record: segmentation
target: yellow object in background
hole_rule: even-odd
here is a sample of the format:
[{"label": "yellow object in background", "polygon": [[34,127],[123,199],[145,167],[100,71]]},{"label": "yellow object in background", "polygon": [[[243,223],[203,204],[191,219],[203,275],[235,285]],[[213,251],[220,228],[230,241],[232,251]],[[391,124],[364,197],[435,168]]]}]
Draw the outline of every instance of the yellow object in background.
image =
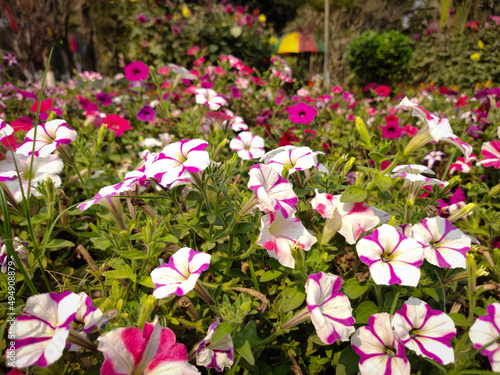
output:
[{"label": "yellow object in background", "polygon": [[184,18],[189,18],[191,15],[190,11],[187,6],[183,6],[181,10],[182,14]]},{"label": "yellow object in background", "polygon": [[480,58],[480,54],[478,53],[474,53],[469,57],[474,61],[478,61]]},{"label": "yellow object in background", "polygon": [[480,39],[478,42],[478,46],[480,49],[484,49],[484,44]]}]

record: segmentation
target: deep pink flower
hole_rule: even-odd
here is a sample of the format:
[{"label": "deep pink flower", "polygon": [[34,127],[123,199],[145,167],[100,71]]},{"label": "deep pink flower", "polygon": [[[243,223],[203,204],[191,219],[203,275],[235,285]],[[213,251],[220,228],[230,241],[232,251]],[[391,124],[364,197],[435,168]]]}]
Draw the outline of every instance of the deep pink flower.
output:
[{"label": "deep pink flower", "polygon": [[302,123],[300,124],[308,124],[312,122],[317,115],[317,110],[313,107],[302,102],[301,102],[296,105],[289,107],[286,110],[289,115],[289,120],[296,124]]},{"label": "deep pink flower", "polygon": [[385,138],[398,138],[402,135],[403,128],[399,127],[398,123],[396,122],[391,122],[393,121],[386,123],[386,126],[379,126],[382,131],[382,137]]},{"label": "deep pink flower", "polygon": [[[49,99],[42,101],[40,105],[40,111],[43,112],[49,111],[53,104],[53,102],[52,98],[49,98]],[[36,101],[32,106],[30,109],[31,112],[36,112],[37,110],[38,105],[38,101]]]},{"label": "deep pink flower", "polygon": [[84,110],[89,111],[97,111],[99,107],[98,106],[97,104],[93,102],[89,99],[80,95],[77,96],[77,97],[79,101],[79,104]]},{"label": "deep pink flower", "polygon": [[147,79],[149,72],[150,71],[148,66],[141,61],[132,61],[131,63],[124,68],[125,76],[125,78],[129,81],[143,81]]},{"label": "deep pink flower", "polygon": [[144,105],[138,112],[137,115],[137,119],[141,121],[147,122],[151,121],[155,118],[156,114],[153,108],[148,105]]},{"label": "deep pink flower", "polygon": [[389,95],[391,92],[391,91],[390,87],[384,85],[380,85],[375,88],[375,93],[376,91],[377,95],[385,97]]},{"label": "deep pink flower", "polygon": [[492,141],[483,143],[481,150],[481,154],[484,158],[476,164],[481,165],[488,167],[493,167],[499,170],[500,166],[500,141]]},{"label": "deep pink flower", "polygon": [[102,120],[102,123],[106,124],[107,128],[112,130],[116,132],[116,136],[121,136],[125,133],[124,132],[133,128],[129,125],[130,123],[129,121],[118,115],[111,114],[107,114],[105,118],[105,119]]},{"label": "deep pink flower", "polygon": [[96,100],[105,106],[108,106],[112,104],[112,97],[104,93],[98,93],[96,96]]}]

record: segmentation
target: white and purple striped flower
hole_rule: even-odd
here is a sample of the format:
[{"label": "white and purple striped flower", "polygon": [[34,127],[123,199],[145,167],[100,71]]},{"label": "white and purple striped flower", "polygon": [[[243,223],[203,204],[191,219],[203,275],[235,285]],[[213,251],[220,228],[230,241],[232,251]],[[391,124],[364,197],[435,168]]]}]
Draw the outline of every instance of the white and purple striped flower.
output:
[{"label": "white and purple striped flower", "polygon": [[444,186],[448,185],[448,182],[428,177],[421,175],[421,173],[426,173],[434,175],[434,172],[423,165],[412,164],[410,165],[401,165],[396,167],[391,171],[395,173],[390,177],[395,178],[400,177],[408,181],[411,185],[409,199],[414,199],[419,195],[419,191],[425,186],[432,185],[444,185]]},{"label": "white and purple striped flower", "polygon": [[103,335],[98,338],[99,342],[98,350],[104,354],[105,360],[100,371],[100,375],[175,375],[179,374],[188,375],[200,374],[198,370],[188,362],[187,351],[184,345],[176,342],[176,337],[173,331],[168,328],[162,328],[156,317],[153,323],[145,323],[142,331],[138,328],[118,328]]},{"label": "white and purple striped flower", "polygon": [[344,203],[340,202],[341,195],[333,195],[326,193],[320,193],[315,188],[316,196],[311,201],[312,208],[319,212],[323,218],[327,218],[327,222],[325,228],[331,228],[329,236],[333,236],[338,231],[345,238],[347,243],[354,244],[363,232],[371,229],[383,222],[387,222],[391,217],[384,212],[361,202],[353,203]]},{"label": "white and purple striped flower", "polygon": [[36,295],[28,298],[26,306],[23,310],[24,314],[17,317],[16,324],[15,352],[17,368],[24,368],[33,365],[37,365],[41,367],[46,367],[60,358],[66,345],[66,340],[69,335],[70,325],[76,317],[79,301],[79,297],[70,291],[59,294],[49,293]]},{"label": "white and purple striped flower", "polygon": [[468,162],[473,149],[470,145],[460,140],[453,132],[448,119],[446,118],[441,119],[431,113],[420,106],[412,102],[406,97],[398,104],[412,109],[412,115],[420,118],[424,122],[424,126],[413,138],[407,148],[412,150],[421,147],[425,144],[432,141],[437,142],[441,140],[455,145],[464,153],[465,161]]},{"label": "white and purple striped flower", "polygon": [[296,210],[294,207],[297,203],[298,199],[293,189],[293,185],[288,181],[282,177],[271,167],[264,164],[258,164],[251,167],[249,173],[250,176],[248,186],[255,194],[259,202],[258,208],[262,211],[267,212],[274,212],[280,209],[285,219]]},{"label": "white and purple striped flower", "polygon": [[223,372],[225,367],[230,368],[234,362],[234,346],[230,334],[225,336],[217,342],[212,342],[212,338],[215,331],[221,322],[221,318],[217,317],[215,320],[210,326],[208,330],[207,335],[200,343],[196,352],[196,364],[199,366],[203,366],[207,368],[213,368],[219,372]]},{"label": "white and purple striped flower", "polygon": [[210,263],[211,255],[204,253],[195,251],[187,247],[178,250],[175,254],[171,256],[168,263],[154,269],[151,273],[152,282],[156,285],[153,294],[156,299],[166,298],[173,295],[181,296],[186,294],[196,288],[197,281],[202,272],[208,269]]},{"label": "white and purple striped flower", "polygon": [[201,104],[206,104],[211,111],[215,111],[219,109],[224,105],[228,105],[228,103],[224,97],[213,90],[209,89],[200,88],[195,90],[195,97],[196,103]]},{"label": "white and purple striped flower", "polygon": [[[101,327],[103,314],[99,308],[95,306],[92,306],[92,300],[86,293],[82,292],[77,295],[79,298],[78,306],[76,315],[73,322],[71,323],[71,327],[77,331],[82,337],[86,338],[91,331],[98,326]],[[71,343],[71,346],[69,346],[69,351],[77,351],[81,348],[78,344]]]},{"label": "white and purple striped flower", "polygon": [[387,285],[396,284],[417,287],[421,275],[419,267],[423,262],[424,255],[422,245],[413,239],[406,237],[390,225],[384,224],[370,235],[365,237],[358,242],[356,246],[357,253],[361,261],[368,265],[370,273],[376,284],[381,285]]},{"label": "white and purple striped flower", "polygon": [[256,244],[268,250],[269,255],[277,260],[285,267],[295,268],[295,261],[292,255],[292,247],[299,246],[304,250],[308,251],[317,240],[304,226],[298,218],[294,214],[284,217],[283,212],[279,210],[262,217],[261,222],[260,234]]},{"label": "white and purple striped flower", "polygon": [[466,268],[466,253],[471,249],[471,238],[459,229],[453,226],[449,220],[441,217],[425,218],[421,224],[417,224],[412,227],[413,232],[412,237],[417,241],[423,245],[425,258],[428,262],[439,267],[454,268]]},{"label": "white and purple striped flower", "polygon": [[404,345],[398,341],[393,332],[391,324],[391,316],[387,313],[378,313],[371,316],[368,321],[368,326],[361,327],[356,331],[351,340],[351,344],[355,352],[360,356],[359,369],[361,375],[410,375],[411,368],[408,360],[405,355]]},{"label": "white and purple striped flower", "polygon": [[492,141],[490,142],[486,142],[482,144],[481,150],[481,154],[484,158],[476,164],[486,167],[493,167],[499,170],[500,166],[500,141]]},{"label": "white and purple striped flower", "polygon": [[480,352],[486,356],[488,356],[493,372],[500,372],[500,344],[499,340],[500,336],[500,303],[493,303],[486,308],[487,315],[479,317],[471,327],[469,333],[469,337],[473,345],[476,350],[488,344],[490,344]]},{"label": "white and purple striped flower", "polygon": [[317,155],[323,153],[313,151],[308,147],[283,146],[264,155],[261,159],[266,164],[272,167],[277,172],[281,174],[285,168],[288,171],[287,176],[298,170],[306,170],[317,165]]},{"label": "white and purple striped flower", "polygon": [[[22,263],[27,267],[29,266],[29,252],[26,246],[28,243],[23,241],[17,236],[12,240],[12,244],[14,249]],[[8,270],[8,261],[14,261],[14,258],[9,258],[7,252],[7,245],[2,241],[0,241],[0,265],[2,273],[6,274]]]},{"label": "white and purple striped flower", "polygon": [[33,148],[33,143],[35,143],[35,150],[34,152],[35,156],[46,156],[50,154],[61,145],[69,144],[75,140],[77,135],[77,132],[68,126],[64,120],[53,120],[37,127],[36,141],[34,140],[35,132],[35,128],[32,128],[27,134],[23,144],[16,150],[17,153],[23,155],[31,155]]},{"label": "white and purple striped flower", "polygon": [[231,140],[229,145],[232,150],[235,151],[242,160],[248,160],[252,159],[259,158],[265,153],[264,148],[264,140],[262,137],[252,134],[251,132],[243,131],[237,136]]},{"label": "white and purple striped flower", "polygon": [[171,188],[180,185],[192,182],[192,173],[201,172],[209,166],[210,160],[208,152],[205,149],[209,146],[206,141],[199,139],[192,139],[173,143],[166,146],[152,163],[146,167],[146,175],[151,178],[156,178],[160,185]]},{"label": "white and purple striped flower", "polygon": [[4,140],[4,139],[13,134],[14,130],[12,127],[3,120],[0,120],[0,141]]},{"label": "white and purple striped flower", "polygon": [[352,309],[348,297],[339,292],[341,287],[341,280],[338,276],[328,273],[319,272],[318,274],[312,274],[308,276],[305,287],[307,298],[307,308],[311,315],[311,320],[321,341],[327,344],[331,344],[338,340],[345,341],[349,341],[349,336],[356,330],[353,326],[355,321],[352,315]]},{"label": "white and purple striped flower", "polygon": [[397,311],[393,317],[392,324],[396,337],[409,349],[413,350],[419,355],[430,358],[443,365],[449,364],[454,362],[454,351],[450,341],[456,334],[456,329],[452,319],[442,311],[431,309],[429,305],[420,299],[410,297],[403,305],[401,310]]}]

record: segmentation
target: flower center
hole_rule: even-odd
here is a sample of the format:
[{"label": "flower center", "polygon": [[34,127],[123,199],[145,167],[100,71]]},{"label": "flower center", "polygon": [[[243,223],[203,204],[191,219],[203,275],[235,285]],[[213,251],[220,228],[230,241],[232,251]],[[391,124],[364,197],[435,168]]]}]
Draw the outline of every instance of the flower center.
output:
[{"label": "flower center", "polygon": [[396,354],[396,350],[394,348],[390,347],[386,347],[386,355],[390,357],[394,357]]}]

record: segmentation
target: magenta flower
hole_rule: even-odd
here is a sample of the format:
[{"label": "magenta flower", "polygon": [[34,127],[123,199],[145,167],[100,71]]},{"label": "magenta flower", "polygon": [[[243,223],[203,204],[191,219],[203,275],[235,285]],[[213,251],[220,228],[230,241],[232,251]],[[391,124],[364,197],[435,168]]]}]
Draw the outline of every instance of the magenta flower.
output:
[{"label": "magenta flower", "polygon": [[156,114],[154,110],[151,106],[147,105],[145,105],[138,111],[137,115],[137,119],[144,122],[149,122],[151,121],[155,118]]},{"label": "magenta flower", "polygon": [[35,143],[35,151],[34,153],[36,157],[42,156],[47,156],[57,149],[59,146],[68,144],[76,140],[77,132],[68,126],[64,120],[53,120],[37,127],[36,141],[34,140],[35,130],[33,127],[27,134],[23,144],[15,151],[19,154],[27,156],[31,155],[33,150],[33,143]]},{"label": "magenta flower", "polygon": [[327,344],[331,344],[338,340],[345,341],[349,341],[349,336],[356,330],[353,326],[355,321],[352,315],[352,309],[348,297],[339,292],[341,287],[341,280],[338,276],[328,273],[319,272],[318,274],[312,274],[308,276],[305,287],[307,298],[307,308],[311,315],[311,320],[321,341]]},{"label": "magenta flower", "polygon": [[384,85],[380,85],[375,88],[375,92],[378,93],[376,94],[382,97],[386,97],[386,96],[390,95],[391,91],[390,87]]},{"label": "magenta flower", "polygon": [[403,131],[403,128],[399,127],[399,126],[398,122],[394,121],[390,121],[392,122],[387,122],[385,126],[379,126],[382,131],[382,137],[385,138],[396,139],[400,137]]},{"label": "magenta flower", "polygon": [[188,363],[187,350],[183,344],[176,343],[176,337],[172,330],[160,326],[156,317],[153,323],[145,323],[142,331],[137,328],[119,328],[100,336],[98,350],[104,354],[105,360],[100,371],[100,375],[175,375],[179,374],[188,375],[200,374],[198,370]]},{"label": "magenta flower", "polygon": [[174,255],[169,258],[169,263],[158,267],[151,272],[152,282],[156,285],[153,294],[156,299],[166,298],[173,295],[181,296],[186,294],[195,289],[197,281],[202,272],[208,269],[210,263],[211,255],[204,253],[195,251],[187,247],[179,249]]},{"label": "magenta flower", "polygon": [[66,345],[66,340],[69,335],[70,325],[75,318],[77,313],[79,298],[76,294],[68,291],[61,294],[48,293],[36,295],[28,298],[26,305],[23,311],[24,314],[17,317],[16,322],[16,334],[15,343],[16,351],[15,355],[17,368],[24,368],[33,365],[37,365],[41,367],[46,367],[53,363],[61,357]]},{"label": "magenta flower", "polygon": [[396,312],[392,320],[392,324],[395,334],[399,341],[419,355],[430,358],[443,365],[449,364],[454,362],[454,352],[450,341],[456,334],[456,329],[452,319],[444,313],[438,310],[431,309],[429,305],[420,299],[410,297],[403,305],[402,309]]},{"label": "magenta flower", "polygon": [[476,154],[472,154],[469,159],[469,162],[465,162],[465,159],[462,157],[458,157],[456,162],[450,165],[450,174],[454,174],[457,171],[464,173],[468,173],[471,171],[472,165],[472,161],[478,161]]},{"label": "magenta flower", "polygon": [[104,93],[98,93],[96,96],[96,100],[105,106],[108,106],[112,104],[112,97]]},{"label": "magenta flower", "polygon": [[267,212],[274,212],[280,209],[285,219],[296,210],[294,207],[297,203],[298,199],[293,189],[293,185],[288,181],[282,177],[270,166],[262,164],[258,164],[251,167],[249,172],[250,178],[247,186],[254,192],[259,202],[258,208],[262,211]]},{"label": "magenta flower", "polygon": [[313,107],[302,102],[300,102],[294,106],[288,107],[286,110],[289,115],[289,120],[296,124],[309,124],[314,120],[317,115],[317,110]]},{"label": "magenta flower", "polygon": [[488,167],[493,167],[499,170],[500,166],[500,141],[494,141],[490,142],[486,142],[482,144],[481,150],[481,154],[484,158],[476,164],[481,165]]},{"label": "magenta flower", "polygon": [[408,360],[405,355],[405,350],[403,344],[397,340],[393,332],[391,324],[391,316],[387,313],[378,313],[371,316],[368,321],[368,326],[361,327],[356,331],[351,340],[351,344],[355,352],[360,356],[359,369],[361,375],[410,375],[411,368]]},{"label": "magenta flower", "polygon": [[358,242],[356,246],[356,250],[361,262],[367,264],[371,275],[375,283],[379,285],[387,285],[396,284],[417,287],[421,275],[419,267],[422,265],[424,256],[422,245],[413,239],[405,236],[390,225],[384,224],[370,235],[365,237]]},{"label": "magenta flower", "polygon": [[79,101],[79,104],[84,110],[89,111],[98,111],[98,107],[99,108],[97,104],[93,102],[89,99],[83,96],[79,95],[77,97]]},{"label": "magenta flower", "polygon": [[237,152],[238,156],[243,160],[248,160],[252,159],[259,158],[264,155],[264,140],[262,137],[252,134],[251,132],[243,131],[230,141],[229,147],[234,151]]},{"label": "magenta flower", "polygon": [[469,332],[470,339],[475,349],[479,349],[487,344],[492,343],[480,352],[482,354],[488,356],[493,372],[500,372],[500,343],[498,339],[500,338],[500,303],[493,303],[486,308],[487,315],[479,317],[472,326]]},{"label": "magenta flower", "polygon": [[3,57],[4,62],[10,67],[16,66],[18,65],[18,61],[16,56],[11,53],[6,53]]},{"label": "magenta flower", "polygon": [[471,249],[471,238],[459,229],[453,226],[451,222],[444,218],[436,217],[424,219],[421,224],[414,225],[412,229],[413,231],[412,237],[424,246],[425,259],[430,263],[439,267],[454,268],[466,268],[466,253]]},{"label": "magenta flower", "polygon": [[127,65],[124,69],[125,74],[125,78],[129,81],[143,81],[147,79],[150,70],[148,66],[141,61],[132,61],[131,63]]},{"label": "magenta flower", "polygon": [[262,217],[261,222],[260,234],[256,244],[268,250],[269,255],[277,260],[284,266],[294,268],[295,262],[292,252],[292,247],[300,246],[303,250],[308,251],[317,240],[304,226],[298,218],[293,214],[284,218],[282,211],[279,210]]},{"label": "magenta flower", "polygon": [[196,364],[199,366],[203,366],[207,368],[213,368],[219,372],[223,372],[225,367],[229,368],[234,364],[234,347],[232,339],[229,334],[225,336],[217,342],[212,342],[212,338],[215,331],[221,322],[221,318],[217,317],[215,320],[210,326],[207,333],[207,336],[200,342],[196,351]]},{"label": "magenta flower", "polygon": [[193,182],[192,173],[201,172],[209,166],[210,160],[208,153],[205,149],[208,147],[208,143],[200,139],[192,139],[173,143],[166,146],[152,163],[146,167],[146,175],[150,178],[155,178],[159,181],[160,185],[171,188],[176,186]]}]

